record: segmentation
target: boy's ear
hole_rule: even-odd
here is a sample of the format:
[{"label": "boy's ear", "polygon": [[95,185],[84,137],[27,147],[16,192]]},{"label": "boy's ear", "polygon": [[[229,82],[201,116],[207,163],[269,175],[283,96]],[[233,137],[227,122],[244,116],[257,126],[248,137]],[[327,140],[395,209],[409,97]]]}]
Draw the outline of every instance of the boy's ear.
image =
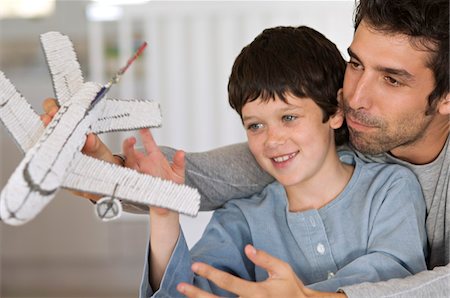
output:
[{"label": "boy's ear", "polygon": [[450,115],[450,93],[448,93],[446,97],[439,103],[438,104],[438,112],[443,115]]},{"label": "boy's ear", "polygon": [[343,88],[339,89],[337,93],[338,109],[334,115],[330,117],[330,127],[334,129],[337,129],[341,127],[344,121],[344,115],[342,107],[342,89]]},{"label": "boy's ear", "polygon": [[342,103],[343,93],[343,88],[340,88],[337,92],[337,100],[339,105],[343,104]]},{"label": "boy's ear", "polygon": [[340,128],[343,124],[344,120],[343,110],[340,108],[339,107],[335,114],[331,116],[329,122],[330,122],[330,126],[332,129],[336,129]]}]

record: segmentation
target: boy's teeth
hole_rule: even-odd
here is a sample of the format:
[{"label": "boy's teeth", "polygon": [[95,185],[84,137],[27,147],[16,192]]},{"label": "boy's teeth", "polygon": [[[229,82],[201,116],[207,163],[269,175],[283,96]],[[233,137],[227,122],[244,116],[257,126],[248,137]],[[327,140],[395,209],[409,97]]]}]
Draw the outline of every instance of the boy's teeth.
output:
[{"label": "boy's teeth", "polygon": [[274,161],[280,163],[278,162],[283,162],[295,156],[296,154],[297,153],[293,153],[291,154],[282,156],[273,158]]}]

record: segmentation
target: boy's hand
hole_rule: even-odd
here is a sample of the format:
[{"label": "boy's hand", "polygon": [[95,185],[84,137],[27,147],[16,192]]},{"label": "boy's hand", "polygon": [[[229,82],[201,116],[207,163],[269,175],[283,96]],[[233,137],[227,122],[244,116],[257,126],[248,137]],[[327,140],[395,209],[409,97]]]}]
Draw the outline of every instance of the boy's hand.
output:
[{"label": "boy's hand", "polygon": [[136,139],[133,137],[126,139],[123,143],[123,152],[125,153],[126,157],[127,166],[141,172],[167,180],[170,180],[178,184],[183,184],[185,179],[184,171],[185,169],[184,152],[180,150],[177,151],[174,156],[173,163],[169,163],[155,142],[149,129],[141,129],[139,132],[141,136],[145,152],[141,152],[135,149]]},{"label": "boy's hand", "polygon": [[[242,298],[249,297],[324,297],[339,297],[343,298],[347,296],[342,293],[329,293],[319,292],[306,288],[289,265],[283,261],[261,250],[257,250],[251,245],[245,246],[245,253],[250,260],[256,265],[268,271],[269,277],[265,281],[257,282],[253,282],[242,279],[203,263],[194,263],[192,266],[194,273],[209,280],[218,286]],[[181,283],[177,286],[177,290],[184,295],[191,298],[218,298],[217,296],[206,292],[192,285],[185,283]]]},{"label": "boy's hand", "polygon": [[[180,150],[176,152],[173,158],[173,163],[169,163],[165,156],[164,156],[155,142],[149,129],[142,129],[139,131],[145,152],[141,152],[135,149],[136,139],[133,137],[126,139],[123,143],[123,151],[126,157],[126,166],[134,169],[142,173],[149,174],[149,175],[159,177],[163,179],[172,181],[178,184],[183,184],[185,180],[185,167],[184,152]],[[161,208],[152,207],[151,209],[160,215],[164,215],[167,214],[168,210]]]}]

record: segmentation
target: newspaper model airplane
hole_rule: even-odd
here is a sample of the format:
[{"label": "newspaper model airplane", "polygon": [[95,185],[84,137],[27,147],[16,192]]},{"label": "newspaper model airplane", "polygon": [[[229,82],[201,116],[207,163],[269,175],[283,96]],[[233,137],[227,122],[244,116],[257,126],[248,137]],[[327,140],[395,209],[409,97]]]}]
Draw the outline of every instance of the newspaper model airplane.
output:
[{"label": "newspaper model airplane", "polygon": [[[41,36],[41,41],[49,67],[56,95],[60,108],[48,126],[44,127],[39,115],[35,112],[25,98],[20,95],[8,79],[0,71],[0,119],[26,155],[9,179],[0,196],[0,220],[11,225],[21,225],[33,219],[53,198],[60,187],[97,194],[104,197],[95,204],[98,217],[104,220],[109,220],[120,216],[122,209],[120,200],[168,208],[194,217],[197,213],[200,203],[200,196],[197,190],[184,185],[179,185],[175,183],[89,157],[81,153],[87,134],[139,129],[140,128],[159,127],[162,121],[158,103],[141,100],[120,100],[103,98],[111,85],[112,80],[105,86],[91,82],[83,82],[82,74],[71,42],[68,37],[57,32],[49,32]],[[118,74],[122,74],[126,68],[122,68]],[[132,62],[130,58],[126,67]]]}]

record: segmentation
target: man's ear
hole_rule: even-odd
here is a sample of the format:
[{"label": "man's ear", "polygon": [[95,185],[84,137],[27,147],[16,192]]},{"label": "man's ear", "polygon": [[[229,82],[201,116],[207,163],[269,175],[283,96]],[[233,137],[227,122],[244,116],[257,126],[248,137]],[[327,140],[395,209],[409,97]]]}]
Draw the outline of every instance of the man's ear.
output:
[{"label": "man's ear", "polygon": [[450,93],[448,93],[446,97],[440,102],[438,104],[438,112],[443,115],[450,115]]},{"label": "man's ear", "polygon": [[342,105],[342,89],[343,88],[339,89],[337,93],[338,109],[334,115],[330,117],[330,127],[334,129],[337,129],[341,127],[344,121],[344,115]]}]

